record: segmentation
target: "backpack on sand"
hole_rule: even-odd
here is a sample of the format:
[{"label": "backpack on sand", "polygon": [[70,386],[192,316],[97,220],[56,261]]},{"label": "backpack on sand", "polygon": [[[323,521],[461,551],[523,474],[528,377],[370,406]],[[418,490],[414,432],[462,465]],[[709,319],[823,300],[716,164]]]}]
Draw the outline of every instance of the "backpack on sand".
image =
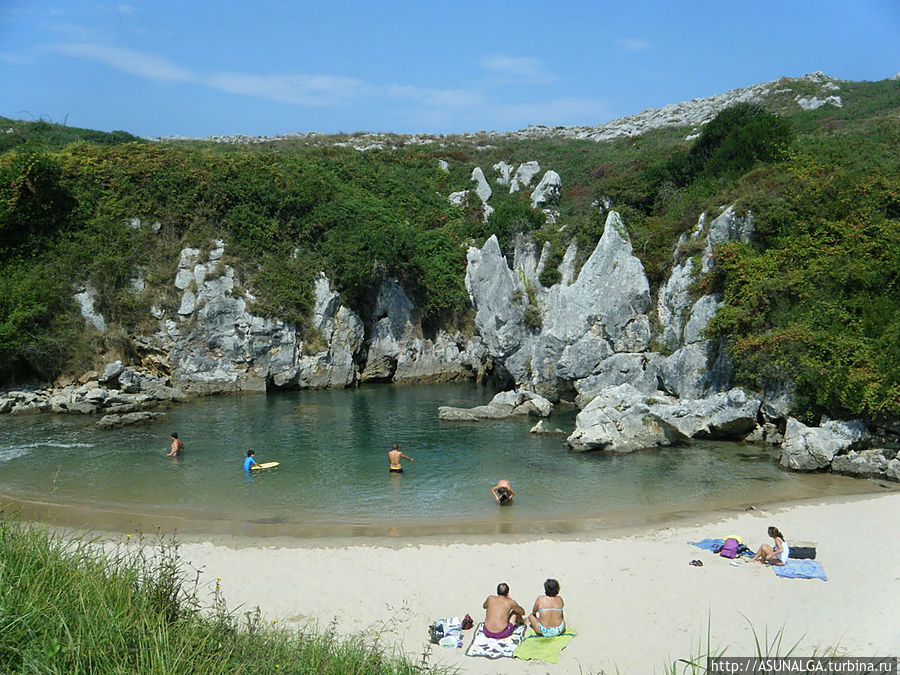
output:
[{"label": "backpack on sand", "polygon": [[732,538],[726,539],[719,553],[720,556],[727,558],[734,559],[737,554],[739,545],[738,541]]}]

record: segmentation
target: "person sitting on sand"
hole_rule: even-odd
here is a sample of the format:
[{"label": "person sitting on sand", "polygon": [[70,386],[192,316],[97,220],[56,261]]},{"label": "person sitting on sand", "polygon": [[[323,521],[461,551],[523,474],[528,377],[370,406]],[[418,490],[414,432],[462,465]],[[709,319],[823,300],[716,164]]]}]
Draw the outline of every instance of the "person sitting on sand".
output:
[{"label": "person sitting on sand", "polygon": [[515,494],[508,479],[500,479],[496,485],[491,489],[495,499],[499,505],[505,505],[510,504]]},{"label": "person sitting on sand", "polygon": [[562,634],[565,630],[563,610],[564,603],[562,598],[558,595],[560,586],[557,580],[550,578],[544,582],[545,595],[537,596],[531,614],[527,617],[536,634],[545,637],[554,637]]},{"label": "person sitting on sand", "polygon": [[497,585],[497,594],[488,597],[483,604],[486,614],[483,630],[485,636],[495,639],[500,639],[510,636],[518,625],[524,624],[525,610],[509,596],[509,587],[505,582]]},{"label": "person sitting on sand", "polygon": [[255,467],[259,466],[254,456],[255,454],[254,450],[248,450],[247,455],[243,463],[243,467],[245,471],[249,471]]},{"label": "person sitting on sand", "polygon": [[169,451],[166,456],[169,457],[176,457],[180,456],[183,451],[184,447],[183,442],[179,439],[178,434],[173,432],[171,435],[172,443]]},{"label": "person sitting on sand", "polygon": [[762,544],[752,560],[762,563],[767,563],[779,566],[786,564],[789,554],[790,549],[784,540],[784,535],[775,527],[770,526],[767,531],[769,536],[773,538],[775,544],[774,548],[766,544]]},{"label": "person sitting on sand", "polygon": [[388,453],[389,465],[389,473],[402,473],[403,471],[401,459],[405,459],[411,461],[414,459],[406,455],[399,450],[399,444],[394,442],[392,448]]}]

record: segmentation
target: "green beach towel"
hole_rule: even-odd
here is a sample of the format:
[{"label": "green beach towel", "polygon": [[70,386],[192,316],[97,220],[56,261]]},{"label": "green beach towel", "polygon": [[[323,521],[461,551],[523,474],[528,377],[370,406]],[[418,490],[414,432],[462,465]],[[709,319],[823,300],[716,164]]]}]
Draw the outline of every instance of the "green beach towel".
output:
[{"label": "green beach towel", "polygon": [[560,653],[576,635],[568,626],[562,635],[554,637],[543,637],[536,634],[530,627],[525,636],[515,649],[514,657],[526,660],[541,660],[556,664]]}]

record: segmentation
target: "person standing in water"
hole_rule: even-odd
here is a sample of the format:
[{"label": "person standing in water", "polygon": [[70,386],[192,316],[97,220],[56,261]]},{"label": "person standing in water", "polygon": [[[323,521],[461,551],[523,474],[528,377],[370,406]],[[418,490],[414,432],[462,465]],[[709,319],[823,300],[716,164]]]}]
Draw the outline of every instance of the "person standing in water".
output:
[{"label": "person standing in water", "polygon": [[506,505],[510,504],[515,494],[508,479],[499,479],[497,484],[491,490],[495,499],[499,505]]},{"label": "person standing in water", "polygon": [[403,471],[401,460],[404,459],[411,461],[415,461],[412,458],[406,455],[399,450],[399,444],[394,442],[392,448],[388,453],[389,465],[389,473],[402,473]]},{"label": "person standing in water", "polygon": [[248,450],[247,455],[243,463],[243,467],[245,471],[249,471],[255,467],[258,467],[258,463],[255,459],[253,450]]},{"label": "person standing in water", "polygon": [[169,457],[179,457],[182,453],[184,448],[184,444],[179,438],[177,433],[173,432],[171,435],[172,441],[170,449],[166,456]]}]

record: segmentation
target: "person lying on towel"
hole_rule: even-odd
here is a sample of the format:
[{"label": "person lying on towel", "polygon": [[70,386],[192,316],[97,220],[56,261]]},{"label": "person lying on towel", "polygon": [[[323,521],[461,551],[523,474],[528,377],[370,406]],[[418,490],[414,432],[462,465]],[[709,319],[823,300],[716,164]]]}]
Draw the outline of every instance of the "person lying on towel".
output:
[{"label": "person lying on towel", "polygon": [[536,634],[545,637],[554,637],[562,634],[565,630],[563,610],[564,603],[562,598],[558,595],[560,587],[558,581],[551,578],[544,582],[545,595],[538,596],[534,603],[532,613],[527,617]]},{"label": "person lying on towel", "polygon": [[509,587],[505,582],[497,585],[497,594],[488,597],[483,604],[486,614],[483,629],[484,636],[495,639],[501,639],[510,636],[518,625],[524,624],[525,610],[509,596]]}]

